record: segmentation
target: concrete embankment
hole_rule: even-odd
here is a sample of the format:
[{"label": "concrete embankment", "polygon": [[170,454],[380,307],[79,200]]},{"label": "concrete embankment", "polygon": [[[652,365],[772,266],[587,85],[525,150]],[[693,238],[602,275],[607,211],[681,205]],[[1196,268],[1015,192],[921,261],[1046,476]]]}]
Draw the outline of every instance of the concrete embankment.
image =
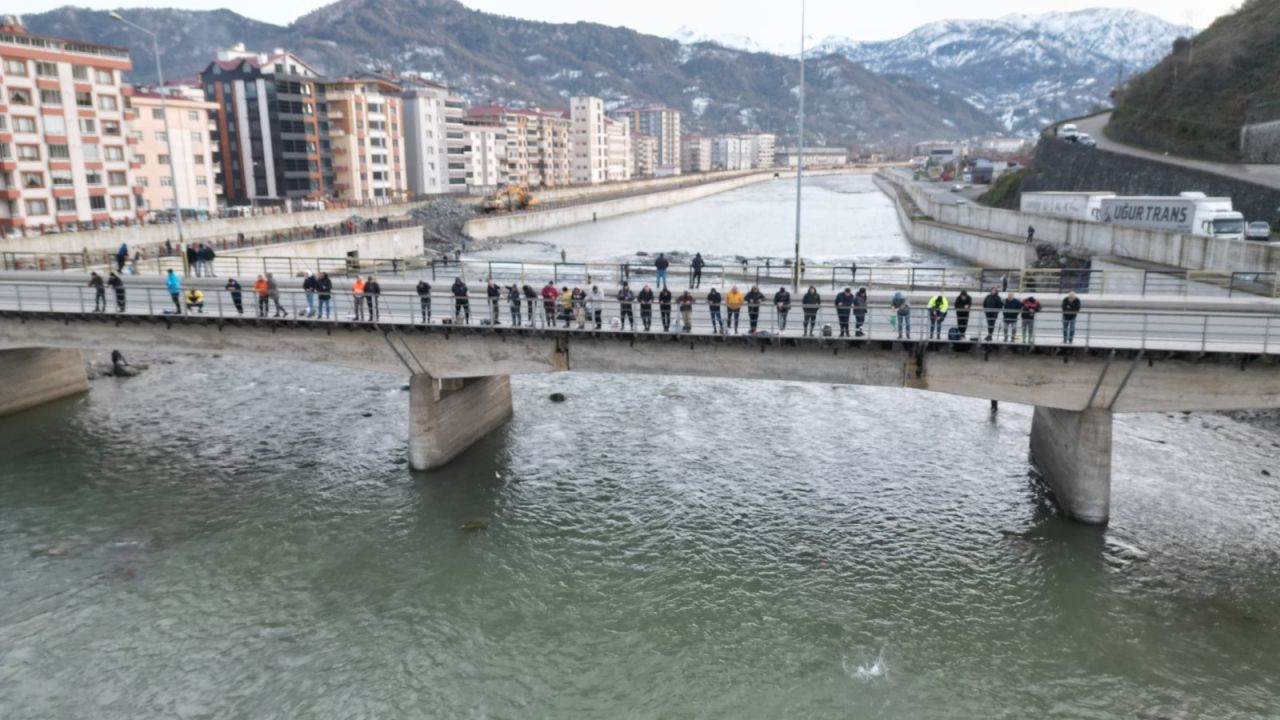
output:
[{"label": "concrete embankment", "polygon": [[[1109,257],[1185,269],[1223,272],[1241,270],[1280,271],[1280,245],[1222,239],[1119,227],[1094,222],[1078,221],[986,207],[970,204],[945,204],[932,199],[929,193],[903,173],[890,171],[876,175],[876,185],[898,204],[900,217],[907,216],[903,228],[913,240],[930,248],[989,267],[1023,267],[1022,263],[1004,264],[1013,259],[1012,247],[1005,248],[991,241],[1001,241],[1010,246],[1023,246],[1022,253],[1028,252],[1024,240],[1028,226],[1035,227],[1035,241],[1051,243],[1067,254],[1080,258]],[[915,208],[903,208],[908,198]]]},{"label": "concrete embankment", "polygon": [[[795,177],[795,172],[780,172],[771,169],[738,174],[732,177],[666,190],[660,189],[619,197],[584,202],[558,207],[514,213],[476,217],[468,221],[465,230],[472,237],[478,239],[504,238],[591,222],[621,215],[658,209],[695,200],[761,182]],[[869,172],[868,170],[843,170],[806,172],[807,176]]]},{"label": "concrete embankment", "polygon": [[[371,219],[403,215],[422,203],[398,203],[373,207],[343,208],[235,218],[222,218],[184,224],[184,233],[188,240],[230,237],[243,233],[247,236],[286,230],[300,227],[304,228],[341,222],[355,215]],[[122,242],[132,247],[162,244],[167,240],[177,243],[177,230],[175,224],[157,224],[68,233],[52,233],[27,237],[0,238],[0,251],[9,251],[31,253],[80,253],[86,250],[91,253],[115,251]]]}]

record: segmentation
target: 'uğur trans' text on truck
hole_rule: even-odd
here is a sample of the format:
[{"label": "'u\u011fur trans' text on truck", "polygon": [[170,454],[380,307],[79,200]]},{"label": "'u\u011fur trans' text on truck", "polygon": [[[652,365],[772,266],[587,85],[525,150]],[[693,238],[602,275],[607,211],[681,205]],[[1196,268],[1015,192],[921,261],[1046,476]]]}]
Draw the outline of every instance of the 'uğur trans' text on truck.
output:
[{"label": "'u\u011fur trans' text on truck", "polygon": [[1177,196],[1143,196],[1102,198],[1099,219],[1103,224],[1234,240],[1244,240],[1245,221],[1242,214],[1233,210],[1231,198],[1211,198],[1197,192],[1185,192]]}]

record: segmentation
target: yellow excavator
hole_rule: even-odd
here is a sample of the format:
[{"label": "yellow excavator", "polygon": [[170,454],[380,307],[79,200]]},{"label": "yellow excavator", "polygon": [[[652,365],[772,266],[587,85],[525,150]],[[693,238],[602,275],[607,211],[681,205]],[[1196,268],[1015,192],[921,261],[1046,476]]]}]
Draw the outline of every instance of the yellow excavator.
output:
[{"label": "yellow excavator", "polygon": [[483,212],[490,213],[508,212],[535,208],[538,204],[538,199],[524,187],[515,185],[506,185],[501,187],[491,196],[487,198],[481,203],[480,207]]}]

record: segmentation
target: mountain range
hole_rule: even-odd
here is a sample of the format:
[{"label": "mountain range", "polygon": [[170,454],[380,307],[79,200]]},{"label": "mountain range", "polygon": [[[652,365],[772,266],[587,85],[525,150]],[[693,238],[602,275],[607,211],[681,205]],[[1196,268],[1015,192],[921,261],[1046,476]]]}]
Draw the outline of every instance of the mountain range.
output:
[{"label": "mountain range", "polygon": [[[704,40],[684,42],[593,23],[552,24],[472,11],[455,0],[338,0],[283,26],[256,21],[227,10],[203,11],[140,8],[121,11],[128,19],[159,33],[167,77],[192,78],[221,50],[239,42],[262,52],[287,47],[330,76],[367,68],[413,74],[448,84],[471,103],[564,107],[572,94],[603,96],[609,107],[658,103],[683,110],[688,132],[760,130],[793,137],[799,69],[796,59]],[[925,138],[959,138],[1004,131],[1023,132],[1104,100],[1118,75],[1156,62],[1179,29],[1139,13],[1098,10],[1062,15],[932,23],[892,42],[864,43],[830,40],[806,56],[806,141],[816,144],[899,144]],[[155,73],[145,36],[109,19],[105,12],[66,7],[24,17],[32,32],[133,47],[134,81],[146,82]]]}]

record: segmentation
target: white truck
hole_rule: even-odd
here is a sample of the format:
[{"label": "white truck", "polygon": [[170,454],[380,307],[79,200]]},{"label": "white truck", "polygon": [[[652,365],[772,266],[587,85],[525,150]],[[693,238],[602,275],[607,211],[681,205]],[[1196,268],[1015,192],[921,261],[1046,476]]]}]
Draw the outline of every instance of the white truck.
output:
[{"label": "white truck", "polygon": [[1244,240],[1245,222],[1242,214],[1233,210],[1231,198],[1211,198],[1200,192],[1184,192],[1177,196],[1120,196],[1102,199],[1100,222],[1120,226],[1234,240]]},{"label": "white truck", "polygon": [[1100,221],[1102,200],[1115,197],[1115,193],[1109,192],[1025,192],[1021,194],[1020,207],[1021,212],[1075,220]]}]

